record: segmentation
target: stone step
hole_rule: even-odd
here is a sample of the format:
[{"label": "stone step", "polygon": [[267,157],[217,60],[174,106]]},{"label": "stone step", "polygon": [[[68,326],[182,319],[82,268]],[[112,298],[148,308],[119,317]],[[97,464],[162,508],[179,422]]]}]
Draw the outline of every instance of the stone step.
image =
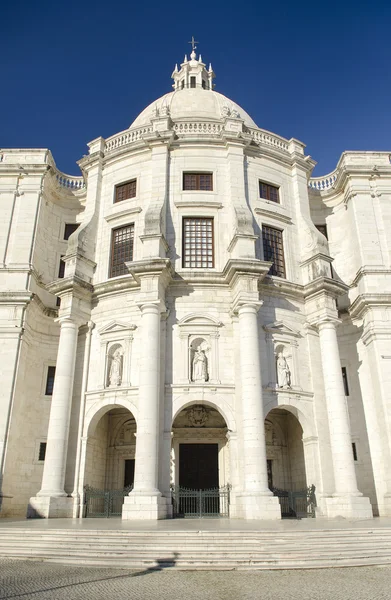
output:
[{"label": "stone step", "polygon": [[46,529],[10,528],[0,528],[0,556],[44,560],[72,564],[97,565],[132,568],[159,568],[166,567],[182,569],[282,569],[391,564],[391,529],[384,528],[345,530],[321,530],[280,532],[272,531],[152,531],[110,530]]}]

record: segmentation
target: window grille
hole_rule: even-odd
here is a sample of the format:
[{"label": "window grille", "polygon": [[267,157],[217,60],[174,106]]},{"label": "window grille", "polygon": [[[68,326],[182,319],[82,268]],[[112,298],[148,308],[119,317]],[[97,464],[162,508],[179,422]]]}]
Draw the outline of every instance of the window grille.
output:
[{"label": "window grille", "polygon": [[183,190],[196,191],[213,191],[213,177],[212,173],[183,173]]},{"label": "window grille", "polygon": [[213,268],[214,264],[213,249],[213,218],[183,218],[183,266],[186,268]]},{"label": "window grille", "polygon": [[278,203],[279,203],[279,188],[275,186],[260,181],[259,184],[260,194],[260,198],[272,201]]},{"label": "window grille", "polygon": [[134,229],[134,224],[130,224],[113,230],[112,235],[110,271],[109,277],[114,277],[128,273],[125,262],[134,260],[133,259]]},{"label": "window grille", "polygon": [[270,274],[285,278],[285,266],[283,244],[282,231],[268,226],[262,225],[263,250],[264,254],[264,260],[272,262],[273,264],[269,272]]},{"label": "window grille", "polygon": [[118,202],[135,197],[136,195],[136,178],[130,181],[123,184],[117,185],[115,189],[115,196],[114,203]]}]

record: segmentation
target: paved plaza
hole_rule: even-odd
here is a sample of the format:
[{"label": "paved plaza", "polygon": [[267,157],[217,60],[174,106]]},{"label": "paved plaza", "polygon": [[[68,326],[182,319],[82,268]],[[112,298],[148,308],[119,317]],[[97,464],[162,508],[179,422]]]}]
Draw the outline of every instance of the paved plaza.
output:
[{"label": "paved plaza", "polygon": [[252,600],[257,599],[270,600],[390,600],[391,567],[370,567],[312,570],[270,571],[179,571],[164,569],[159,571],[104,568],[77,567],[33,561],[0,559],[0,599],[50,600],[156,600],[164,598],[194,600]]}]

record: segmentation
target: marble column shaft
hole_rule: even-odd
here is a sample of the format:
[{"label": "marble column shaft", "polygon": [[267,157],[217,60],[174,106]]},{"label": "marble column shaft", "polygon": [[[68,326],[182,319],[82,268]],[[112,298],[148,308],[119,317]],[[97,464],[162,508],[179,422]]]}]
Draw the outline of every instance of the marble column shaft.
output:
[{"label": "marble column shaft", "polygon": [[238,309],[239,319],[240,355],[241,377],[243,449],[244,457],[244,491],[249,492],[255,492],[267,495],[271,495],[268,485],[266,454],[266,446],[264,422],[261,375],[259,349],[259,338],[257,318],[257,305],[245,304]]},{"label": "marble column shaft", "polygon": [[158,487],[158,448],[159,438],[158,434],[159,416],[160,372],[160,314],[159,305],[150,303],[141,306],[142,318],[142,344],[140,370],[139,389],[135,470],[134,492],[153,494],[160,494]]},{"label": "marble column shaft", "polygon": [[330,320],[318,324],[325,390],[329,422],[331,447],[335,484],[335,495],[341,495],[362,496],[357,487],[357,483],[353,455],[347,404],[344,389],[336,329],[336,324]]},{"label": "marble column shaft", "polygon": [[72,401],[74,374],[79,324],[70,319],[63,319],[61,323],[60,335],[54,386],[51,404],[46,451],[41,489],[37,496],[63,497],[67,495],[64,490],[70,418]]}]

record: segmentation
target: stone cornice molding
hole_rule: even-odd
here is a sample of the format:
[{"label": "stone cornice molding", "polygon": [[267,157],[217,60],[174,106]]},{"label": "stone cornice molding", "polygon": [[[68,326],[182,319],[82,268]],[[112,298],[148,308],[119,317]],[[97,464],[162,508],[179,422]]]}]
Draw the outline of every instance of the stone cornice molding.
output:
[{"label": "stone cornice molding", "polygon": [[113,212],[112,213],[105,216],[104,217],[105,220],[110,223],[112,221],[119,220],[123,218],[129,217],[138,213],[142,212],[142,208],[139,206],[134,206],[121,211]]},{"label": "stone cornice molding", "polygon": [[110,279],[106,281],[94,285],[93,296],[94,300],[98,299],[104,296],[113,295],[120,293],[125,293],[130,290],[138,288],[138,284],[134,279],[132,275],[128,274],[116,278]]},{"label": "stone cornice molding", "polygon": [[350,317],[355,319],[362,318],[365,313],[372,308],[382,306],[391,306],[391,293],[365,293],[359,295],[353,302],[349,310]]},{"label": "stone cornice molding", "polygon": [[332,257],[321,252],[317,252],[319,253],[314,254],[305,260],[299,263],[299,266],[302,267],[312,263],[315,260],[322,260],[327,262],[331,264],[334,260]]},{"label": "stone cornice molding", "polygon": [[140,279],[144,276],[153,275],[166,275],[170,280],[173,275],[173,271],[170,259],[155,257],[157,258],[144,259],[139,261],[125,262],[126,266],[129,272],[137,283],[140,283]]},{"label": "stone cornice molding", "polygon": [[381,275],[391,275],[391,269],[383,267],[382,265],[376,266],[363,265],[357,272],[355,277],[352,282],[350,287],[357,287],[361,279],[368,275],[372,275],[376,276]]},{"label": "stone cornice molding", "polygon": [[25,291],[5,291],[0,293],[0,304],[4,304],[8,305],[10,304],[27,305],[33,300],[34,296],[33,292]]},{"label": "stone cornice molding", "polygon": [[274,322],[263,326],[264,331],[273,335],[272,336],[277,334],[285,337],[292,338],[298,338],[302,337],[300,333],[285,324],[282,320],[278,320]]},{"label": "stone cornice molding", "polygon": [[317,295],[321,295],[325,293],[335,298],[348,292],[349,286],[341,282],[337,282],[336,280],[322,276],[315,279],[304,286],[304,297],[308,299],[312,298]]},{"label": "stone cornice molding", "polygon": [[196,198],[195,200],[189,200],[191,199],[186,200],[182,199],[178,201],[174,201],[174,205],[178,208],[208,208],[221,209],[224,205],[220,202],[215,200],[211,200],[203,199]]},{"label": "stone cornice molding", "polygon": [[273,220],[278,220],[285,224],[292,224],[293,222],[290,216],[284,213],[277,210],[272,210],[261,206],[257,206],[253,209],[255,213],[261,216],[267,217]]},{"label": "stone cornice molding", "polygon": [[61,296],[70,293],[82,299],[90,299],[92,293],[94,289],[92,284],[89,283],[79,277],[75,275],[74,276],[58,279],[46,285],[45,289],[50,293]]}]

